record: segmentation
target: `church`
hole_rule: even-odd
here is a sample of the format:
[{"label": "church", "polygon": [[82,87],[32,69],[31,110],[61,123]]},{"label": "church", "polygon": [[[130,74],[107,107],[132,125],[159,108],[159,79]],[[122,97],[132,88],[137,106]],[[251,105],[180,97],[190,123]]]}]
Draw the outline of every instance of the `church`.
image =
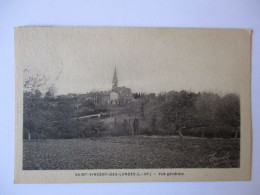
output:
[{"label": "church", "polygon": [[110,104],[111,105],[125,105],[133,101],[133,95],[131,89],[124,86],[120,87],[118,85],[118,81],[116,69],[115,67],[112,83],[112,89],[108,91],[92,92],[87,95],[90,96],[86,99],[90,99],[96,105],[101,104],[106,105]]},{"label": "church", "polygon": [[110,104],[113,105],[124,105],[130,103],[133,99],[133,95],[131,89],[124,86],[120,87],[118,85],[118,81],[116,69],[115,67],[112,83],[112,90],[110,92]]}]

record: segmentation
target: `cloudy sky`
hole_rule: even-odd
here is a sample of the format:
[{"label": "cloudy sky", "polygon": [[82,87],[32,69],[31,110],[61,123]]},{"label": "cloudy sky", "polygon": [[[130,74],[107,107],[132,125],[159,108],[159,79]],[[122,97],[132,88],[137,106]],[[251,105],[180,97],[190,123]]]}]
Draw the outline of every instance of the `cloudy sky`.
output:
[{"label": "cloudy sky", "polygon": [[[238,30],[175,29],[165,28],[86,28],[82,27],[76,28],[50,28],[52,27],[38,28],[29,27],[20,29],[16,31],[16,62],[20,65],[29,70],[31,75],[45,75],[48,81],[46,86],[56,86],[58,94],[75,93],[85,93],[94,90],[110,90],[114,69],[116,66],[119,83],[119,86],[126,86],[132,89],[133,92],[157,92],[174,90],[211,91],[222,93],[234,92],[239,93],[241,83],[245,78],[243,76],[243,66],[248,66],[250,45],[248,38],[248,31]],[[25,79],[28,75],[24,75]]]}]

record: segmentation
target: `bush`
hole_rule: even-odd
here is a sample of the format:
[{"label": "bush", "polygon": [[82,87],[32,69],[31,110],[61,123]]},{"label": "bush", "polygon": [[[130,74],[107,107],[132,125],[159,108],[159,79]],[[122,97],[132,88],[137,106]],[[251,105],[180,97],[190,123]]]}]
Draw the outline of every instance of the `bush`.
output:
[{"label": "bush", "polygon": [[152,136],[153,134],[152,130],[151,130],[147,127],[143,128],[140,128],[140,135],[143,135]]}]

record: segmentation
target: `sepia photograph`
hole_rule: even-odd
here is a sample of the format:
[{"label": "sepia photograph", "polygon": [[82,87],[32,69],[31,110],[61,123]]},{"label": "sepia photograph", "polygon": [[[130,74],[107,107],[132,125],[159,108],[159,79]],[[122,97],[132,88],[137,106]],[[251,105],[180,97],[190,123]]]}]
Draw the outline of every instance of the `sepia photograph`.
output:
[{"label": "sepia photograph", "polygon": [[[219,171],[229,170],[240,174],[239,170],[243,172],[242,178],[250,178],[251,156],[250,74],[251,33],[249,30],[233,29],[130,28],[92,27],[16,27],[15,31],[16,95],[16,172],[22,172],[26,175],[33,171],[52,171],[74,171],[74,177],[81,176],[91,177],[98,170],[102,170],[101,176],[109,177],[112,170],[121,177],[121,169],[125,175],[132,175],[132,180],[139,175],[143,177],[148,176],[158,178],[168,174],[167,181],[175,181],[171,176],[182,175],[186,179],[186,171]],[[204,172],[199,180],[207,180]],[[221,175],[212,180],[221,180]],[[196,180],[195,173],[191,179]],[[169,170],[165,172],[156,170]]]}]

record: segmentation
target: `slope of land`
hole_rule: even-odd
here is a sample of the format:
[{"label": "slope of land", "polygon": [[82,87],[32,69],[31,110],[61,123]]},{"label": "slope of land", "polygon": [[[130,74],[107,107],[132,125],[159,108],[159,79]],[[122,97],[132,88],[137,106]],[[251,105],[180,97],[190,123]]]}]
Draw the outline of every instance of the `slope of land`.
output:
[{"label": "slope of land", "polygon": [[239,140],[229,139],[220,139],[186,138],[183,143],[178,137],[174,136],[125,136],[123,137],[107,137],[92,139],[88,138],[84,139],[72,139],[38,140],[24,141],[23,156],[23,169],[28,170],[44,170],[65,169],[69,170],[76,169],[120,169],[124,168],[128,169],[141,168],[228,168],[239,167],[240,152],[239,147],[240,143]]}]

